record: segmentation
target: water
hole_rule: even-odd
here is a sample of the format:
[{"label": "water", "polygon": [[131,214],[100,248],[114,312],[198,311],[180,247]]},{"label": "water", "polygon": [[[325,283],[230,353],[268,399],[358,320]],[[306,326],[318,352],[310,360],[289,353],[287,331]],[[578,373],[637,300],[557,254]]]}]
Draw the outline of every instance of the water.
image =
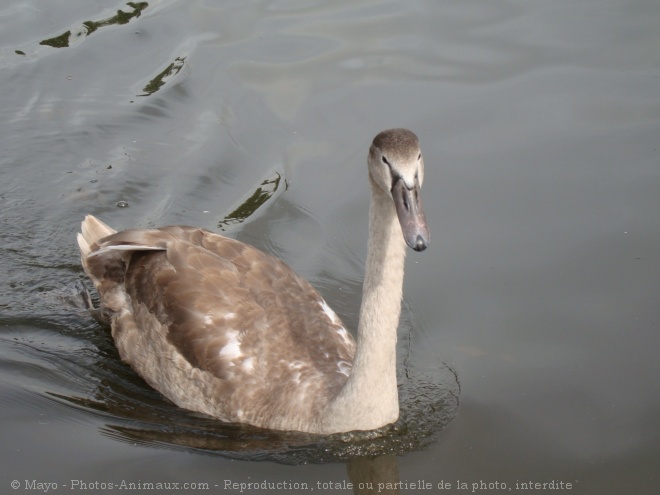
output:
[{"label": "water", "polygon": [[[231,483],[280,482],[274,492],[313,487],[317,493],[359,492],[359,483],[390,483],[391,492],[417,493],[423,481],[452,494],[491,486],[490,492],[523,491],[526,482],[565,482],[578,494],[656,493],[658,482],[660,396],[657,385],[660,270],[660,154],[657,147],[660,130],[660,5],[652,1],[520,1],[148,2],[148,6],[70,1],[20,2],[0,7],[0,255],[0,373],[2,492],[16,479],[22,489],[38,488],[27,481],[58,483],[59,491],[87,485],[102,494],[110,483],[180,482],[179,493],[196,493],[187,483],[207,483],[209,490],[238,493]],[[184,223],[222,231],[281,257],[314,284],[351,328],[356,324],[365,254],[368,198],[364,162],[369,141],[380,129],[407,126],[420,135],[427,168],[423,196],[433,242],[427,251],[408,255],[399,351],[404,416],[410,425],[371,439],[312,439],[221,425],[169,405],[120,362],[108,333],[80,306],[79,285],[83,279],[74,238],[84,214],[93,213],[117,228]]]}]

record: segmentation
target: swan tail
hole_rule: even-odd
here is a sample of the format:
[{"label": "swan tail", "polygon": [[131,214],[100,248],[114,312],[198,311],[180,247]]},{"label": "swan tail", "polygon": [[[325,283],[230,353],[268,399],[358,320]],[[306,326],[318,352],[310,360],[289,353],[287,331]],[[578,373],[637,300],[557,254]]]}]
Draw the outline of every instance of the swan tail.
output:
[{"label": "swan tail", "polygon": [[106,313],[119,311],[125,304],[125,298],[124,283],[127,269],[133,254],[137,251],[162,251],[167,249],[167,242],[172,235],[155,230],[126,230],[119,233],[92,215],[87,215],[81,225],[81,232],[76,236],[81,255],[81,262],[85,272],[93,283],[101,299],[101,310]]},{"label": "swan tail", "polygon": [[92,215],[87,215],[81,225],[81,232],[76,236],[81,253],[81,257],[85,258],[90,255],[93,250],[93,245],[98,246],[98,242],[105,237],[116,233],[116,231]]},{"label": "swan tail", "polygon": [[[104,239],[116,233],[116,231],[92,215],[87,215],[81,225],[81,232],[76,236],[81,255],[81,262],[85,272],[92,282],[101,299],[101,309],[90,308],[93,315],[97,318],[96,312],[103,313],[104,319],[119,308],[117,296],[121,296],[121,289],[124,279],[127,261],[125,252],[109,252],[99,256]],[[88,295],[87,302],[88,306],[91,300]]]}]

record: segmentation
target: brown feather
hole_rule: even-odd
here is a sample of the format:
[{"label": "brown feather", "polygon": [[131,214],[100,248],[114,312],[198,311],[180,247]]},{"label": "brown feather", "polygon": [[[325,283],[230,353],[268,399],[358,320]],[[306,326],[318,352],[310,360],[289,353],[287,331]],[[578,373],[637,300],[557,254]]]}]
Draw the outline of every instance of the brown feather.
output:
[{"label": "brown feather", "polygon": [[[282,261],[245,244],[196,228],[166,227],[146,231],[129,230],[91,241],[91,253],[84,259],[85,267],[92,278],[101,281],[98,287],[103,305],[117,312],[112,319],[113,334],[123,359],[130,363],[147,381],[179,405],[200,410],[227,420],[237,421],[264,416],[264,410],[272,420],[259,422],[259,426],[276,427],[294,413],[296,417],[311,419],[325,404],[317,398],[331,400],[345,383],[356,346],[338,319],[324,312],[324,301],[308,282],[301,278]],[[189,389],[182,396],[162,385],[158,375],[163,356],[175,357],[174,381],[195,383],[194,375],[202,373],[213,385],[200,387],[193,400]],[[124,287],[129,307],[121,309],[116,301],[119,287]],[[158,334],[160,339],[149,338],[159,344],[147,343],[146,334]],[[160,355],[159,359],[144,357],[153,353]]]}]

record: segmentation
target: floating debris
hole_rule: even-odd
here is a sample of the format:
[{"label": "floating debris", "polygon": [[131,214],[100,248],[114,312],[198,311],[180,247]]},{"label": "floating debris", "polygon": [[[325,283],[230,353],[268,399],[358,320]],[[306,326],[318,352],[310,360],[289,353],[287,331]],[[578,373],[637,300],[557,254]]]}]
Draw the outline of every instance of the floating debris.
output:
[{"label": "floating debris", "polygon": [[129,203],[125,201],[119,201],[116,205],[116,206],[121,208],[125,208],[129,207]]}]

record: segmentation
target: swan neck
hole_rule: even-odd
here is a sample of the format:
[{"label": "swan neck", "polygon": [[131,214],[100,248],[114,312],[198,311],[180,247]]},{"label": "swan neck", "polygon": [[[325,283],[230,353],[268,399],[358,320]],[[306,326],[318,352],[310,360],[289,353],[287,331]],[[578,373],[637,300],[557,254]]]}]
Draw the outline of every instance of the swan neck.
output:
[{"label": "swan neck", "polygon": [[332,403],[328,411],[331,416],[327,419],[336,431],[367,430],[378,428],[397,420],[399,412],[396,371],[396,353],[397,331],[400,313],[406,248],[392,198],[372,181],[368,250],[357,338],[357,347],[351,374],[342,390]]},{"label": "swan neck", "polygon": [[392,200],[379,187],[372,184],[372,196],[370,210],[370,223],[368,249],[358,330],[358,346],[363,341],[386,338],[396,343],[396,332],[398,325],[400,312],[406,248],[401,229]]}]

